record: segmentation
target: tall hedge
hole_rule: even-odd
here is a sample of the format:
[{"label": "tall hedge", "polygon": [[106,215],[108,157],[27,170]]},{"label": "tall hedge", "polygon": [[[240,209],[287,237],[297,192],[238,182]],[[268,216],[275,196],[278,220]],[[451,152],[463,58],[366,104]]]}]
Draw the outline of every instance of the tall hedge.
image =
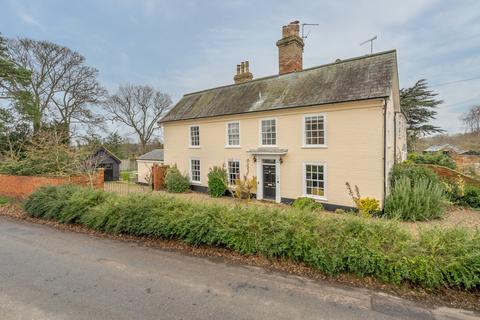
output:
[{"label": "tall hedge", "polygon": [[[390,283],[411,283],[427,288],[449,287],[467,289],[478,289],[480,285],[480,230],[469,232],[459,228],[426,230],[420,231],[419,238],[413,237],[396,223],[377,219],[365,219],[353,216],[331,217],[321,217],[312,211],[293,208],[286,209],[252,206],[237,206],[233,207],[216,204],[191,202],[164,195],[138,194],[122,197],[111,194],[102,197],[94,190],[68,186],[41,188],[30,196],[25,203],[25,211],[33,216],[63,221],[75,221],[97,230],[113,233],[119,233],[160,238],[176,238],[191,244],[205,244],[225,247],[243,254],[258,254],[273,258],[282,258],[305,262],[310,266],[331,275],[347,272],[360,276],[373,276]],[[67,208],[73,208],[79,205],[79,198],[86,198],[74,220],[61,220]]]}]

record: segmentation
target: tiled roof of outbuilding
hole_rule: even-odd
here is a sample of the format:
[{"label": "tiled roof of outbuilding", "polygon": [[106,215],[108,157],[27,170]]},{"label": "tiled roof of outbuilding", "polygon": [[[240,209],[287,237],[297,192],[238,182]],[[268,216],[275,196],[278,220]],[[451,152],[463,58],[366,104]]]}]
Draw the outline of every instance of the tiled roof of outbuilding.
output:
[{"label": "tiled roof of outbuilding", "polygon": [[394,50],[336,62],[308,69],[302,71],[256,79],[244,83],[225,86],[192,93],[185,95],[160,122],[164,122],[252,112],[315,105],[388,97],[390,95],[396,73],[397,64],[396,59],[396,51]]}]

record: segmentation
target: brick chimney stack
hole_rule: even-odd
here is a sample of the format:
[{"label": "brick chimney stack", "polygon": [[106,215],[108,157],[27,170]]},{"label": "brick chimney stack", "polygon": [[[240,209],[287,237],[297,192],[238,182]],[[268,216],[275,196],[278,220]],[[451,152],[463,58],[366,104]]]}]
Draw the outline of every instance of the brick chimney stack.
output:
[{"label": "brick chimney stack", "polygon": [[300,26],[299,21],[293,21],[287,25],[282,27],[282,39],[278,40],[276,44],[279,50],[279,74],[283,74],[296,71],[301,71],[303,68],[303,54],[304,42],[299,33]]},{"label": "brick chimney stack", "polygon": [[236,84],[243,83],[249,81],[253,79],[253,75],[249,70],[249,61],[244,61],[246,62],[241,62],[241,64],[237,65],[236,70],[236,74],[234,77],[234,83]]}]

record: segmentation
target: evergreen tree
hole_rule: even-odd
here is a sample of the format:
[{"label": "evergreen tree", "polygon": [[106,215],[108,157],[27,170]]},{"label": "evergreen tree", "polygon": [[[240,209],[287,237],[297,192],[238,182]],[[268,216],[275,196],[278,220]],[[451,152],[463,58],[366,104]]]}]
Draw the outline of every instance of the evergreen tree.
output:
[{"label": "evergreen tree", "polygon": [[407,120],[408,150],[415,150],[415,145],[420,137],[434,133],[439,133],[444,132],[444,130],[429,123],[432,120],[436,118],[438,106],[444,102],[441,100],[437,99],[438,94],[428,88],[427,79],[420,79],[412,87],[400,89],[400,99],[402,111],[405,113]]},{"label": "evergreen tree", "polygon": [[0,100],[9,100],[20,107],[31,104],[31,93],[25,88],[28,86],[31,75],[30,71],[15,64],[7,55],[6,43],[6,39],[0,35]]}]

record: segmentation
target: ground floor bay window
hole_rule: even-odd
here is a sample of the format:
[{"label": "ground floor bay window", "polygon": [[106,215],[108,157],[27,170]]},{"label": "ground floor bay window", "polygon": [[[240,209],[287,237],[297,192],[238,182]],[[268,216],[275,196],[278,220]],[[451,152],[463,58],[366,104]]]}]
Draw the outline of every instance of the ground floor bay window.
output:
[{"label": "ground floor bay window", "polygon": [[326,168],[325,164],[317,163],[304,163],[303,177],[303,181],[304,195],[312,198],[322,200],[326,200],[325,184],[326,178]]}]

